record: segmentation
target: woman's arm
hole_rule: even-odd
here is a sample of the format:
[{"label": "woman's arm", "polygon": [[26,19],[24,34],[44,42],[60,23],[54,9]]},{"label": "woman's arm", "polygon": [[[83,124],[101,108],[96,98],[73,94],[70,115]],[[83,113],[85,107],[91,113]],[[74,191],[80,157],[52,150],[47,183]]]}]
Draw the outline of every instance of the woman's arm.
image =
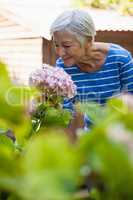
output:
[{"label": "woman's arm", "polygon": [[122,91],[132,93],[133,95],[133,58],[130,52],[126,51],[126,55],[127,55],[124,60],[124,62],[120,68],[120,77],[122,89]]}]

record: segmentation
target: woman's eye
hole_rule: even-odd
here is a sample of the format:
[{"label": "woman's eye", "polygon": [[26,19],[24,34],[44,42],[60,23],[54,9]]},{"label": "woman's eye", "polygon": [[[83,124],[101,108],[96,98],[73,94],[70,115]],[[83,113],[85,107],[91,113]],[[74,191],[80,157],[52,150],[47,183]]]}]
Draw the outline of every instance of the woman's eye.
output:
[{"label": "woman's eye", "polygon": [[[72,46],[69,45],[62,45],[63,48],[68,48]],[[61,47],[57,44],[54,44],[55,48]]]}]

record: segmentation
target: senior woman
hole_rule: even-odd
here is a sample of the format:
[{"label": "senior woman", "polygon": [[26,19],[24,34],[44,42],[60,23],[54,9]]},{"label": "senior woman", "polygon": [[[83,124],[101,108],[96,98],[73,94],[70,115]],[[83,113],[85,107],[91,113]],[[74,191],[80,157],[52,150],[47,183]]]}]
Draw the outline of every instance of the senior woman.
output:
[{"label": "senior woman", "polygon": [[51,26],[50,30],[56,53],[59,57],[56,62],[56,65],[63,68],[67,73],[71,75],[72,79],[77,87],[77,94],[74,100],[70,99],[64,101],[64,108],[69,108],[73,103],[78,101],[83,102],[94,101],[98,103],[103,104],[109,99],[114,96],[118,95],[124,91],[128,92],[133,93],[133,59],[130,52],[125,49],[119,45],[111,43],[95,42],[95,38],[96,32],[94,23],[90,15],[86,11],[82,10],[69,10],[71,11],[66,11],[57,17]]}]

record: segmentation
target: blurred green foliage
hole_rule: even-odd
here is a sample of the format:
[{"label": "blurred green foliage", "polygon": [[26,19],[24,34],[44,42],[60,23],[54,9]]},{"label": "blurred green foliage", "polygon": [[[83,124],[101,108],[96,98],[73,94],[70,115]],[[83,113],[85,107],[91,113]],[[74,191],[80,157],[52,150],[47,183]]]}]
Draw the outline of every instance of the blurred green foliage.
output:
[{"label": "blurred green foliage", "polygon": [[[99,180],[99,176],[103,184],[104,192],[100,192],[100,199],[129,199],[129,200],[133,198],[133,194],[132,190],[133,184],[133,162],[131,154],[132,154],[132,149],[128,147],[133,145],[133,127],[132,123],[133,117],[133,113],[130,111],[125,103],[123,103],[121,99],[112,99],[108,101],[106,106],[104,107],[94,103],[78,105],[78,109],[87,114],[89,118],[90,118],[94,121],[94,125],[88,133],[81,137],[79,149],[80,153],[82,152],[82,158],[84,157],[85,162],[87,167],[88,165],[90,174],[93,172],[96,177],[96,181]],[[117,139],[110,134],[116,134]],[[114,128],[118,126],[118,128],[115,133]],[[124,133],[124,139],[123,136],[123,131]],[[122,143],[122,139],[124,142]]]},{"label": "blurred green foliage", "polygon": [[32,134],[37,133],[40,129],[48,127],[58,127],[56,128],[60,127],[65,128],[68,126],[69,122],[72,117],[71,113],[69,111],[65,110],[61,107],[60,106],[58,107],[51,106],[48,102],[43,102],[39,104],[38,105],[36,109],[32,114],[31,117],[32,121],[33,133],[30,134]]},{"label": "blurred green foliage", "polygon": [[[36,96],[36,93],[29,88],[17,87],[13,85],[9,78],[5,65],[1,63],[0,68],[1,72],[0,87],[0,102],[2,106],[0,113],[0,163],[0,199],[6,199],[11,200],[20,199],[24,200],[28,199],[32,200],[37,199],[41,200],[48,199],[65,199],[69,200],[72,199],[78,183],[78,176],[80,169],[80,160],[79,156],[76,152],[76,150],[70,142],[60,127],[66,127],[71,114],[61,109],[55,109],[47,105],[42,105],[38,108],[40,112],[35,113],[34,118],[41,119],[43,120],[44,130],[39,129],[37,134],[31,134],[32,130],[31,122],[33,119],[29,117],[26,110],[27,104],[23,99],[25,92],[28,98]],[[8,128],[12,130],[16,137],[16,141],[14,143],[7,135]]]},{"label": "blurred green foliage", "polygon": [[119,12],[120,14],[125,15],[129,15],[133,16],[133,0],[72,0],[72,5],[73,7],[84,8],[84,7],[87,8],[87,7],[100,9],[112,9]]},{"label": "blurred green foliage", "polygon": [[[31,120],[28,116],[24,105],[9,105],[5,96],[9,88],[13,86],[8,77],[8,74],[4,65],[0,65],[1,72],[0,87],[0,101],[2,104],[2,113],[0,110],[0,196],[0,200],[61,200],[89,199],[100,200],[106,199],[109,200],[133,200],[133,158],[132,154],[133,136],[133,127],[132,123],[133,119],[133,114],[120,99],[113,99],[107,102],[105,107],[93,103],[81,104],[77,105],[77,109],[84,112],[94,121],[94,125],[87,131],[81,130],[81,134],[74,143],[71,143],[63,130],[64,126],[68,120],[65,115],[66,122],[59,110],[54,110],[52,108],[44,112],[44,116],[48,112],[46,120],[44,120],[43,128],[39,129],[37,134],[31,134]],[[89,189],[88,196],[85,198],[80,195],[75,198],[75,194],[81,189],[84,184]],[[8,128],[12,129],[16,137],[16,141],[14,142],[6,135],[6,131]],[[12,100],[13,104],[18,103],[19,95],[18,89],[12,96]],[[44,106],[41,112],[46,107]],[[32,94],[31,90],[29,95]]]}]

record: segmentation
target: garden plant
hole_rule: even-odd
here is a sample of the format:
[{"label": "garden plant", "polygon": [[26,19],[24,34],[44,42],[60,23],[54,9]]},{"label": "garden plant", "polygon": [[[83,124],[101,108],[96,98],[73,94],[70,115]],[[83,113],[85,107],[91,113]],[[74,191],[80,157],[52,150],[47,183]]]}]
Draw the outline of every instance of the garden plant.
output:
[{"label": "garden plant", "polygon": [[[73,116],[72,113],[63,109],[62,104],[63,98],[67,97],[72,98],[76,93],[76,89],[70,78],[62,70],[62,75],[60,79],[56,80],[59,69],[56,70],[47,65],[33,73],[30,78],[30,87],[14,86],[10,79],[5,65],[0,63],[0,103],[1,107],[0,112],[0,200],[7,200],[72,200],[76,199],[113,200],[132,200],[133,198],[133,141],[133,97],[127,94],[123,94],[119,97],[110,99],[104,107],[94,103],[79,103],[74,107],[78,112],[85,113],[94,121],[93,125],[87,130],[77,130],[77,137],[73,143],[64,130],[68,125]],[[86,197],[80,192],[82,188],[86,188]]]}]

